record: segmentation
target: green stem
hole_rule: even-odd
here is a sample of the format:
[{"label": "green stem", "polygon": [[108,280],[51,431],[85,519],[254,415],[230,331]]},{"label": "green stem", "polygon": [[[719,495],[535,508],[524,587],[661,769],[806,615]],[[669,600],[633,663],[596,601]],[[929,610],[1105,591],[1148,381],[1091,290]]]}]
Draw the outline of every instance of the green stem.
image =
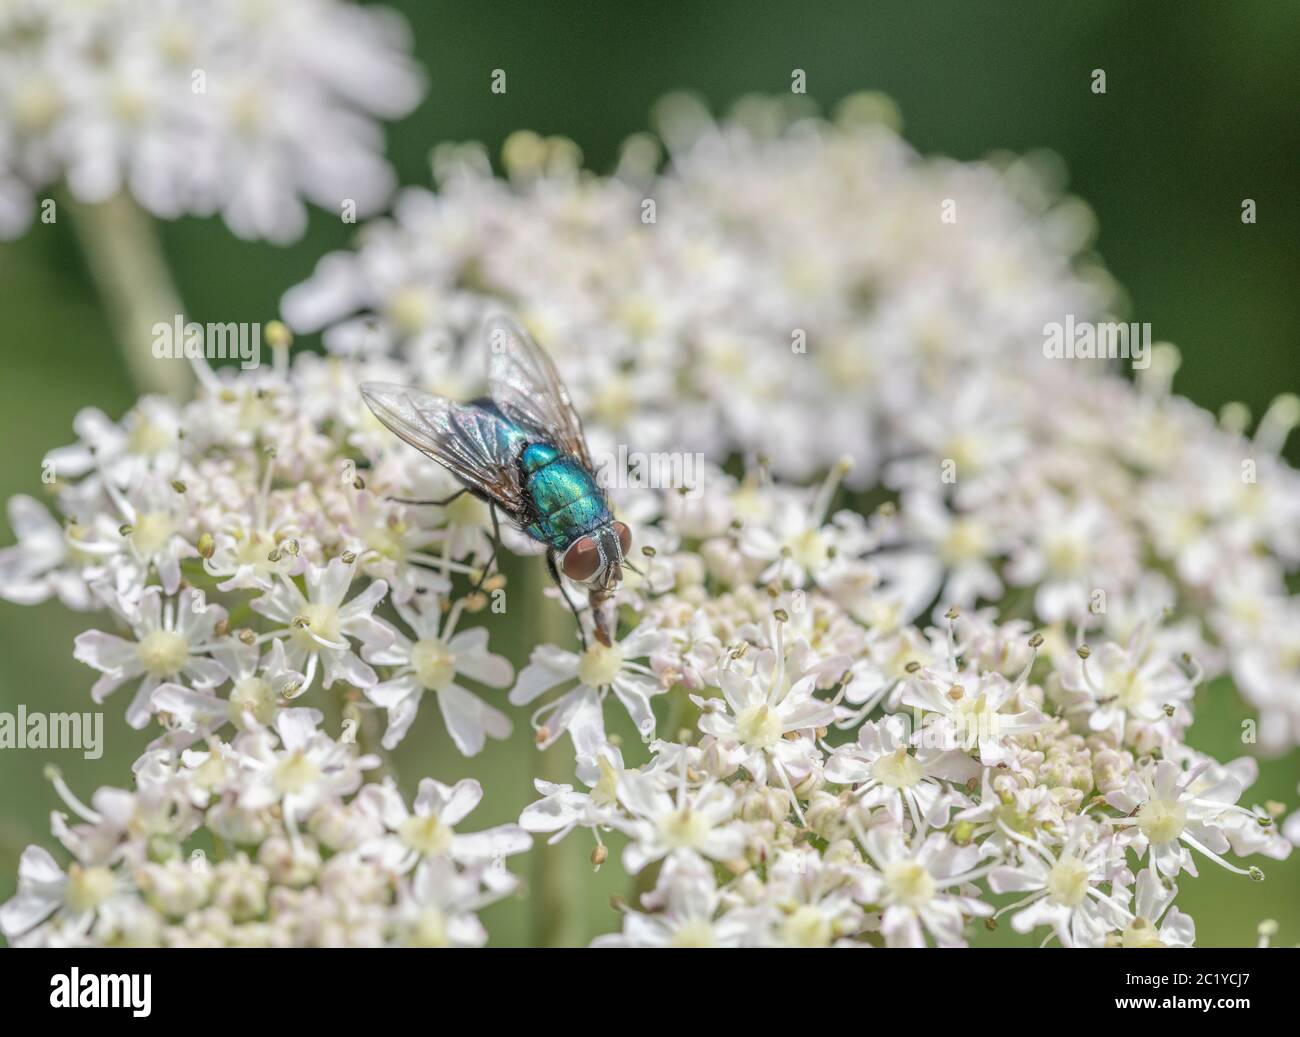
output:
[{"label": "green stem", "polygon": [[93,279],[116,334],[118,345],[136,387],[143,393],[165,393],[180,401],[187,397],[193,380],[189,364],[173,358],[155,358],[152,351],[154,325],[160,322],[170,325],[183,309],[151,217],[124,192],[100,204],[86,204],[67,199],[62,205],[72,214],[72,222]]},{"label": "green stem", "polygon": [[[576,947],[581,941],[576,892],[585,865],[579,856],[580,842],[571,837],[555,845],[538,844],[535,852],[532,881],[533,947]],[[556,603],[546,598],[542,592],[551,584],[541,560],[529,560],[521,567],[520,586],[513,594],[516,606],[531,610],[532,645],[551,644],[568,645],[572,637],[571,616]],[[575,769],[568,741],[562,737],[560,741],[538,754],[538,777],[550,782],[572,784],[575,780]]]}]

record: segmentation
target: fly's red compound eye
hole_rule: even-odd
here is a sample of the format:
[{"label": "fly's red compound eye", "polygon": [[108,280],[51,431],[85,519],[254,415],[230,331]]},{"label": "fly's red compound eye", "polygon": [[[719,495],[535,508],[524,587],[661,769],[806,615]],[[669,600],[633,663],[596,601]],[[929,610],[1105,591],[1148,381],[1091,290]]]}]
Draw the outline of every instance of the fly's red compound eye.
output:
[{"label": "fly's red compound eye", "polygon": [[562,559],[561,568],[565,576],[577,582],[586,582],[595,575],[601,563],[600,552],[594,539],[590,536],[583,536],[573,543],[566,551]]},{"label": "fly's red compound eye", "polygon": [[631,551],[632,539],[631,531],[627,525],[616,520],[613,524],[613,528],[618,539],[622,556],[626,558]]}]

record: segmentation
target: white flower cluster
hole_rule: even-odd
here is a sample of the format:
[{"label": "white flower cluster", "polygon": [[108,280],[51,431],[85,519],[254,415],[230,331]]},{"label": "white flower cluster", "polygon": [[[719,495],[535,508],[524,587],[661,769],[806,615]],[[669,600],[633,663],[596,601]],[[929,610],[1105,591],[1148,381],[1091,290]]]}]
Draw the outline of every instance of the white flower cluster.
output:
[{"label": "white flower cluster", "polygon": [[[655,886],[604,945],[822,945],[882,942],[889,946],[964,945],[970,922],[1009,912],[1017,933],[1045,929],[1065,946],[1191,944],[1192,920],[1172,906],[1180,874],[1197,875],[1197,856],[1261,880],[1263,872],[1231,864],[1225,854],[1287,857],[1292,849],[1267,811],[1237,804],[1257,772],[1248,756],[1223,766],[1184,744],[1200,670],[1184,653],[1185,632],[1165,624],[1157,607],[1124,640],[1088,645],[1034,632],[1027,622],[951,609],[943,623],[923,629],[897,620],[900,594],[864,552],[872,537],[861,517],[846,511],[821,524],[820,491],[758,490],[713,472],[701,503],[653,527],[653,553],[629,600],[639,622],[623,640],[576,656],[544,645],[517,682],[511,700],[523,703],[560,684],[566,691],[533,717],[543,743],[568,729],[584,788],[537,781],[542,799],[523,812],[522,827],[558,839],[580,826],[594,833],[596,862],[606,859],[603,831],[626,836],[623,864],[631,874],[662,860]],[[789,553],[773,561],[764,548],[798,508],[808,517],[805,538],[818,544],[817,589],[802,589]],[[600,702],[611,694],[622,703],[649,744],[650,759],[634,767],[606,734]],[[669,729],[656,739],[651,697],[669,695]],[[996,913],[988,894],[1024,894]]]},{"label": "white flower cluster", "polygon": [[375,119],[407,115],[423,93],[422,75],[410,57],[407,26],[394,12],[332,0],[106,0],[79,3],[16,0],[0,9],[0,237],[14,237],[28,227],[41,194],[60,182],[81,202],[101,202],[123,189],[160,218],[220,212],[236,235],[285,242],[301,236],[306,220],[303,199],[339,213],[348,199],[362,215],[381,209],[395,185]]},{"label": "white flower cluster", "polygon": [[[95,701],[128,687],[127,722],[160,731],[136,767],[136,791],[101,790],[87,807],[59,785],[79,824],[55,815],[55,834],[77,861],[66,871],[35,847],[25,854],[18,896],[0,909],[4,935],[19,942],[481,943],[475,910],[514,886],[500,862],[541,834],[590,829],[603,862],[605,832],[621,833],[626,870],[655,877],[611,943],[963,944],[971,920],[995,918],[988,894],[1020,893],[1010,924],[1074,945],[1192,941],[1191,921],[1169,905],[1200,857],[1260,878],[1226,856],[1290,853],[1271,812],[1238,803],[1255,774],[1248,757],[1222,766],[1186,745],[1194,688],[1225,668],[1263,713],[1263,740],[1281,749],[1300,736],[1296,607],[1281,581],[1298,559],[1296,475],[1276,455],[1300,408],[1284,397],[1246,442],[1237,410],[1220,426],[1168,392],[1172,354],[1159,349],[1140,383],[1041,355],[1045,320],[1103,313],[1109,289],[1073,262],[1084,236],[1079,206],[1046,193],[1028,167],[921,162],[855,98],[837,124],[783,120],[757,101],[720,126],[679,105],[665,115],[674,167],[656,179],[647,138],[630,141],[616,178],[582,174],[566,142],[517,135],[506,148],[511,180],[492,179],[477,148],[440,151],[443,192],[403,195],[396,219],[366,226],[357,252],[330,256],[284,300],[285,316],[301,329],[326,327],[327,355],[289,354],[287,329],[267,328],[274,363],[252,371],[198,367],[199,395],[184,407],[147,397],[118,422],[90,408],[76,418],[77,443],[47,455],[57,518],[28,496],[9,502],[18,544],[0,552],[0,594],[109,612],[114,627],[78,636],[75,656],[98,672]],[[554,352],[596,449],[704,453],[709,459],[689,487],[611,491],[639,550],[618,594],[621,636],[583,651],[538,644],[521,674],[487,647],[503,577],[484,573],[492,553],[489,509],[373,419],[359,396],[362,380],[409,383],[461,399],[480,389],[483,316],[514,307]],[[569,735],[580,785],[544,783],[518,825],[467,835],[452,831],[481,792],[427,781],[409,810],[379,760],[433,710],[466,756],[511,733],[511,718],[491,700],[508,688],[546,747]],[[644,744],[621,747],[605,723],[617,701]],[[346,719],[332,736],[319,709],[332,689]],[[512,587],[507,621],[544,606]],[[957,200],[957,222],[940,220],[943,200]],[[739,453],[741,477],[718,467]]]},{"label": "white flower cluster", "polygon": [[[487,510],[472,501],[443,509],[392,504],[364,487],[364,472],[410,491],[435,486],[444,495],[451,478],[409,451],[374,448],[389,438],[360,403],[352,365],[302,354],[290,370],[284,329],[272,327],[276,364],[223,378],[203,367],[199,397],[184,407],[148,397],[116,424],[93,408],[77,416],[78,443],[50,453],[47,463],[63,525],[32,497],[12,499],[9,516],[21,542],[0,554],[0,585],[9,599],[31,603],[56,594],[73,609],[107,609],[115,631],[88,630],[76,639],[75,657],[102,673],[90,690],[97,703],[124,686],[131,690],[125,718],[132,727],[160,726],[159,736],[136,764],[136,791],[103,788],[85,806],[56,778],[60,792],[80,823],[55,814],[54,833],[76,860],[65,872],[46,851],[33,847],[23,857],[17,897],[0,909],[0,931],[17,943],[318,944],[433,943],[480,944],[486,937],[474,913],[516,885],[502,861],[532,844],[515,824],[472,834],[454,830],[483,794],[473,780],[450,788],[426,778],[410,810],[390,779],[378,780],[379,757],[357,744],[373,714],[387,712],[389,747],[409,728],[424,694],[435,697],[452,739],[468,755],[512,730],[508,718],[461,684],[466,679],[504,689],[514,678],[510,663],[488,651],[485,627],[456,628],[485,596],[449,596],[452,574],[473,573],[487,553]],[[324,713],[299,701],[334,687],[346,718],[337,737],[321,729]],[[389,620],[373,613],[387,599]]]},{"label": "white flower cluster", "polygon": [[1168,392],[1178,357],[1172,346],[1155,342],[1135,385],[1099,361],[1048,358],[1043,347],[1046,324],[1110,320],[1117,292],[1085,251],[1092,218],[1080,201],[1058,195],[1055,167],[1045,159],[970,165],[919,159],[881,120],[883,101],[866,95],[845,101],[835,124],[788,116],[781,101],[748,100],[722,124],[681,98],[665,104],[661,120],[673,159],[665,174],[654,176],[655,144],[644,135],[628,142],[616,176],[601,179],[579,170],[571,143],[519,133],[504,148],[509,179],[493,178],[484,152],[472,146],[444,147],[434,155],[440,191],[406,190],[391,218],[365,226],[357,251],[328,255],[284,300],[285,318],[299,330],[324,329],[324,345],[336,354],[401,355],[432,390],[458,395],[477,381],[477,330],[486,308],[508,304],[557,357],[599,453],[671,451],[720,459],[737,450],[800,482],[853,455],[852,487],[888,493],[899,507],[887,564],[908,575],[907,619],[928,608],[1014,602],[1021,615],[1111,632],[1165,606],[1193,611],[1217,650],[1197,653],[1211,675],[1225,666],[1261,717],[1260,741],[1274,753],[1300,743],[1300,603],[1284,582],[1300,563],[1300,476],[1277,455],[1300,413],[1297,397],[1281,396],[1247,439],[1244,407],[1226,408],[1222,422]]}]

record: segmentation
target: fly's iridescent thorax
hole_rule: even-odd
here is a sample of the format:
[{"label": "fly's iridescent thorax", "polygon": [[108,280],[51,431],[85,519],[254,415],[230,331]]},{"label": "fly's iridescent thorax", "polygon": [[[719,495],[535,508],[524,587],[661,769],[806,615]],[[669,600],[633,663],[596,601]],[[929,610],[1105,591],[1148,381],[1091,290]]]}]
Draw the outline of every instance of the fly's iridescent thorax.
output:
[{"label": "fly's iridescent thorax", "polygon": [[612,518],[604,493],[591,473],[575,458],[563,453],[550,443],[530,443],[520,453],[519,462],[525,490],[537,518],[525,531],[561,552],[576,539],[610,523]]}]

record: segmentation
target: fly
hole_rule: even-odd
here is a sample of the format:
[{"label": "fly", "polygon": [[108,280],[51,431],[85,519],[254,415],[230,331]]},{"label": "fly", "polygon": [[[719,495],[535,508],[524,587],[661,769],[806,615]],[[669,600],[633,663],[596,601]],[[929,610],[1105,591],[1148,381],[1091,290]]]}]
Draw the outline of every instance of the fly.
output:
[{"label": "fly", "polygon": [[548,570],[578,622],[579,637],[586,648],[586,637],[579,612],[560,579],[560,573],[587,588],[595,637],[606,646],[612,642],[605,607],[617,589],[631,544],[631,529],[613,517],[605,490],[599,485],[577,413],[551,358],[514,320],[495,316],[486,325],[490,352],[488,397],[459,403],[409,387],[373,382],[361,385],[362,396],[375,416],[402,440],[446,467],[463,488],[445,500],[413,503],[446,504],[467,492],[488,503],[493,523],[493,548],[483,578],[494,563],[499,545],[498,508],[528,537],[545,545]]}]

